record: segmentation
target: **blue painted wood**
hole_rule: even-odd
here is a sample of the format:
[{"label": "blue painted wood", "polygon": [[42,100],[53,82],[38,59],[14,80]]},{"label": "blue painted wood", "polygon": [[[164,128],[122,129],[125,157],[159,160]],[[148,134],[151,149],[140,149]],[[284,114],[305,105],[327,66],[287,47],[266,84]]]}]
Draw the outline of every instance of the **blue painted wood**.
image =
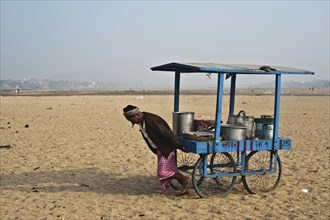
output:
[{"label": "blue painted wood", "polygon": [[174,90],[175,88],[174,95],[174,112],[179,112],[179,105],[180,89],[180,72],[175,72],[175,81]]},{"label": "blue painted wood", "polygon": [[274,112],[274,120],[273,137],[273,144],[274,148],[276,148],[278,144],[278,136],[279,124],[280,108],[280,104],[281,86],[281,75],[276,75],[275,86],[275,95]]},{"label": "blue painted wood", "polygon": [[215,142],[219,142],[220,140],[221,121],[222,115],[222,101],[223,97],[224,79],[224,74],[218,74],[218,78],[217,95],[216,112],[216,119],[215,134],[214,138]]},{"label": "blue painted wood", "polygon": [[[239,161],[239,158],[237,164],[240,164],[241,166],[241,168],[245,168],[246,164],[245,166],[246,163],[247,153],[246,151],[241,151],[241,161]],[[243,175],[245,171],[245,169],[241,169],[241,175]]]},{"label": "blue painted wood", "polygon": [[230,96],[230,102],[229,111],[229,115],[234,115],[235,101],[236,84],[236,74],[232,74],[231,79]]},{"label": "blue painted wood", "polygon": [[[247,140],[237,141],[235,140],[221,141],[217,143],[213,141],[199,141],[181,138],[179,138],[180,143],[190,152],[200,154],[207,154],[217,152],[217,153],[228,152],[243,152],[250,151],[269,150],[273,149],[272,139],[266,140]],[[291,150],[291,139],[285,138],[278,138],[278,146],[275,147],[275,150]]]}]

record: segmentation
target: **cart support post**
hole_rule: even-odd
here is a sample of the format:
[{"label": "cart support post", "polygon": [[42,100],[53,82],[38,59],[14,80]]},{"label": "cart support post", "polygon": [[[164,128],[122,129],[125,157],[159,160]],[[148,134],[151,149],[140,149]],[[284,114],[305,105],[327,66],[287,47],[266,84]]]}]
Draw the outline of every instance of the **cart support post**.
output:
[{"label": "cart support post", "polygon": [[214,139],[215,143],[218,143],[220,140],[220,130],[221,126],[222,108],[223,91],[224,83],[224,74],[222,73],[218,73],[218,78],[217,95],[216,113],[216,120],[215,135]]},{"label": "cart support post", "polygon": [[230,95],[230,102],[229,115],[234,115],[235,98],[236,84],[236,74],[232,74],[231,77]]},{"label": "cart support post", "polygon": [[275,94],[275,95],[274,120],[273,137],[273,141],[272,146],[273,144],[273,150],[278,149],[278,133],[279,123],[280,105],[281,85],[281,74],[276,74]]},{"label": "cart support post", "polygon": [[179,103],[180,87],[180,72],[177,72],[176,70],[175,75],[175,83],[174,87],[175,85],[174,102],[174,112],[179,112]]}]

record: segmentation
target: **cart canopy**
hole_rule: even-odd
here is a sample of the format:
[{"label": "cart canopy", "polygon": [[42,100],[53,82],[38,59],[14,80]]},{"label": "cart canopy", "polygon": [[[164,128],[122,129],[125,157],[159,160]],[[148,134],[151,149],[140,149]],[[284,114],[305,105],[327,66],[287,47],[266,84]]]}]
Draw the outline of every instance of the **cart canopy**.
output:
[{"label": "cart canopy", "polygon": [[205,63],[179,63],[174,62],[170,63],[150,68],[154,71],[171,71],[183,73],[190,73],[199,72],[206,73],[204,72],[211,73],[222,73],[245,74],[267,74],[265,75],[272,74],[309,74],[313,75],[315,73],[310,71],[295,68],[283,67],[279,66],[257,65],[233,64],[227,64]]}]

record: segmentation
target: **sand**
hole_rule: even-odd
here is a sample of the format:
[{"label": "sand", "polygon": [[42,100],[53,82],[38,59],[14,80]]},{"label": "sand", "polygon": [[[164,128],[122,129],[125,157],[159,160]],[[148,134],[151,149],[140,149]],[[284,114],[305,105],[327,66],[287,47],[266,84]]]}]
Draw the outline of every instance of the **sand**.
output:
[{"label": "sand", "polygon": [[[57,96],[45,97],[13,96],[1,97],[1,138],[0,143],[1,219],[160,219],[330,219],[329,199],[330,195],[329,188],[330,166],[329,151],[329,96],[282,96],[281,102],[280,135],[292,139],[292,150],[280,152],[283,169],[281,182],[275,191],[263,194],[249,194],[240,183],[224,198],[214,197],[199,199],[191,188],[186,196],[180,196],[178,192],[171,190],[165,195],[159,195],[160,186],[156,178],[156,158],[149,150],[141,137],[137,126],[132,128],[122,115],[122,108],[128,104],[138,105],[142,110],[159,114],[171,125],[172,121],[173,99],[172,95],[122,96]],[[214,118],[216,97],[212,95],[185,95],[181,97],[181,111],[195,111],[195,118],[206,119]],[[244,109],[248,115],[259,116],[263,114],[273,114],[273,96],[236,96],[236,111]],[[225,96],[223,108],[223,121],[228,113],[228,96]]]}]

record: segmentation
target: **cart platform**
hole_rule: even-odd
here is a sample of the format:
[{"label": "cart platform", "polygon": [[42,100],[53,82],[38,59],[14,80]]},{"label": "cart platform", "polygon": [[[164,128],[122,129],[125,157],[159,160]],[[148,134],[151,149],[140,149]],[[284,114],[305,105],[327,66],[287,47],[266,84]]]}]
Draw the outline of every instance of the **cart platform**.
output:
[{"label": "cart platform", "polygon": [[271,150],[291,150],[291,139],[285,138],[278,138],[278,142],[272,148],[272,139],[268,140],[243,140],[239,141],[233,140],[229,140],[217,142],[211,141],[199,141],[182,138],[178,138],[181,144],[190,152],[200,154],[206,154],[218,152],[235,152],[248,151]]}]

